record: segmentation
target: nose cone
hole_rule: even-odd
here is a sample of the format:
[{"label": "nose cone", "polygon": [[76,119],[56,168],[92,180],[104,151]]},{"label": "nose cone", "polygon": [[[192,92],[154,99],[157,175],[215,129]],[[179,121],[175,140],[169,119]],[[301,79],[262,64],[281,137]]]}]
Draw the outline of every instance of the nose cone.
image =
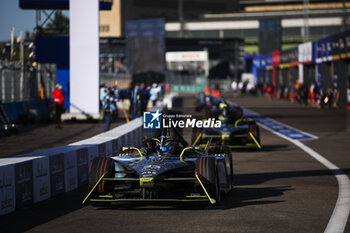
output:
[{"label": "nose cone", "polygon": [[188,164],[176,159],[175,159],[152,158],[154,159],[145,159],[139,162],[132,165],[132,168],[137,171],[141,179],[142,178],[154,178],[161,174],[170,170],[171,170],[183,167],[188,166]]}]

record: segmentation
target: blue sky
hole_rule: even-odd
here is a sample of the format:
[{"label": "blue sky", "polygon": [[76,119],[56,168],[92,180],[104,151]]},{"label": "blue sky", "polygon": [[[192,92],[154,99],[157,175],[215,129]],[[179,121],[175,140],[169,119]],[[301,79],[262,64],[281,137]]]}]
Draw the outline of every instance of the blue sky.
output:
[{"label": "blue sky", "polygon": [[0,0],[0,41],[10,40],[10,36],[11,28],[15,26],[15,34],[18,36],[21,30],[22,31],[24,36],[25,31],[32,31],[35,26],[35,10],[23,10],[19,8],[19,0]]},{"label": "blue sky", "polygon": [[[10,40],[10,34],[12,27],[15,27],[15,36],[19,36],[20,32],[23,31],[23,37],[26,31],[32,32],[36,25],[35,24],[35,10],[23,10],[19,8],[19,0],[0,0],[0,41]],[[68,16],[68,11],[63,11],[64,15]],[[42,20],[44,20],[44,14],[42,14]]]}]

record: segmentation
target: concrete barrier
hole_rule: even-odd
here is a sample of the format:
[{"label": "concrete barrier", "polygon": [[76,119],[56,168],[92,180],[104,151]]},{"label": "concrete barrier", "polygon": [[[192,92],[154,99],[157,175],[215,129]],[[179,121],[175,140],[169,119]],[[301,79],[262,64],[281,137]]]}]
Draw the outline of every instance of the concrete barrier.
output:
[{"label": "concrete barrier", "polygon": [[[13,157],[0,159],[0,216],[14,211],[19,208],[34,203],[39,202],[62,193],[68,192],[88,183],[89,168],[93,159],[98,156],[105,157],[110,157],[119,151],[122,146],[141,146],[143,136],[153,137],[154,131],[150,130],[143,131],[142,126],[142,118],[137,118],[128,123],[115,128],[107,132],[95,136],[91,138],[67,145],[15,156]],[[160,109],[172,107],[172,98],[177,94],[171,94],[166,96],[161,106],[156,107]]]}]

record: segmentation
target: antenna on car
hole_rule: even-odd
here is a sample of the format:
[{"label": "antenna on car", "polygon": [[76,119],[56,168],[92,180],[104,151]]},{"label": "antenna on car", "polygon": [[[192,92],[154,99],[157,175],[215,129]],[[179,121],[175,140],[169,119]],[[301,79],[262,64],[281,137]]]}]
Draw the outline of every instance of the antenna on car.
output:
[{"label": "antenna on car", "polygon": [[207,154],[209,149],[209,144],[210,146],[213,137],[209,137],[211,138],[208,140],[204,149],[204,154]]}]

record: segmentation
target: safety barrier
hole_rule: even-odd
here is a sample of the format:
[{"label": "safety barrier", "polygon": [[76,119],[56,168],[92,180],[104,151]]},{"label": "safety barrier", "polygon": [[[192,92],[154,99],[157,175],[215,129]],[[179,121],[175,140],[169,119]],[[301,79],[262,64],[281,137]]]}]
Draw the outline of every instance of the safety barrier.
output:
[{"label": "safety barrier", "polygon": [[[62,193],[71,191],[78,187],[88,183],[88,178],[90,165],[94,157],[100,156],[105,157],[110,157],[115,153],[119,151],[122,146],[141,146],[143,135],[152,136],[152,130],[143,130],[142,125],[142,118],[137,118],[128,123],[115,128],[107,132],[95,136],[91,138],[68,145],[15,156],[15,157],[0,159],[0,215],[4,215],[24,206],[44,200]],[[171,108],[171,99],[176,95],[169,95],[163,102],[164,104],[159,108],[163,109],[166,106]]]},{"label": "safety barrier", "polygon": [[[11,123],[28,123],[28,121],[33,122],[37,121],[40,122],[47,121],[49,118],[49,112],[48,108],[47,103],[50,100],[44,100],[39,99],[35,100],[27,101],[22,101],[8,102],[2,103],[3,109],[8,118]],[[1,126],[1,121],[0,124]]]}]

